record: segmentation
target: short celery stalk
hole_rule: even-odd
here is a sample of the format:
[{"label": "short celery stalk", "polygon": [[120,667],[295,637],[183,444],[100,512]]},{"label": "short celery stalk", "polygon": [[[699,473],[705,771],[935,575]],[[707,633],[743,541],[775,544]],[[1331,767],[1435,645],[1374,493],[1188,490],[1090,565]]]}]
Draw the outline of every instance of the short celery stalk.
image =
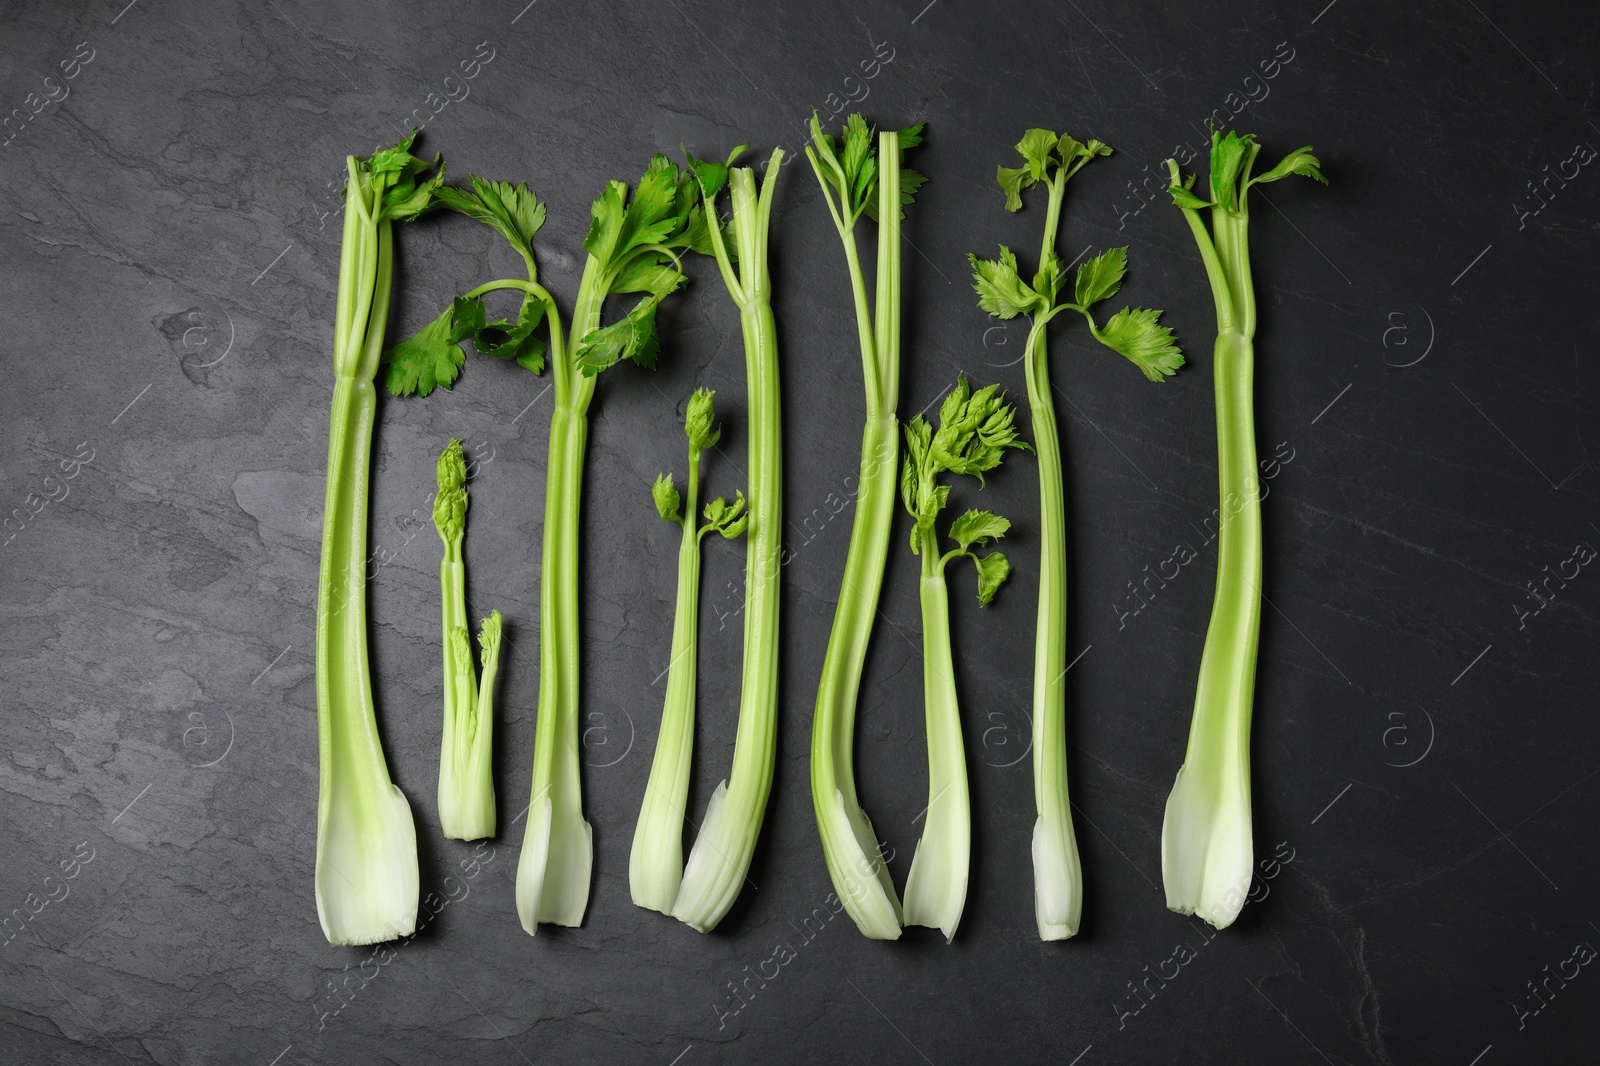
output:
[{"label": "short celery stalk", "polygon": [[[1175,160],[1169,160],[1170,192],[1195,237],[1213,294],[1217,321],[1214,370],[1221,503],[1217,578],[1212,612],[1203,649],[1186,756],[1166,805],[1162,839],[1162,867],[1168,907],[1181,914],[1195,914],[1220,930],[1234,922],[1246,901],[1253,872],[1249,739],[1259,636],[1263,547],[1253,414],[1253,343],[1257,311],[1249,260],[1247,192],[1250,186],[1298,174],[1326,184],[1310,145],[1297,149],[1271,170],[1252,179],[1251,172],[1260,146],[1252,136],[1212,131],[1209,201],[1193,192],[1194,176],[1183,180]],[[1210,230],[1199,212],[1211,209]]]},{"label": "short celery stalk", "polygon": [[732,505],[720,496],[706,507],[703,526],[696,517],[702,452],[720,440],[720,431],[714,426],[713,390],[700,389],[690,398],[684,426],[688,441],[688,474],[685,494],[681,498],[670,475],[661,474],[653,485],[652,495],[661,519],[681,525],[682,538],[678,556],[678,584],[666,693],[657,745],[633,840],[629,869],[630,888],[634,904],[671,915],[683,874],[682,840],[688,789],[691,774],[696,694],[698,613],[701,560],[700,542],[713,531],[731,540],[742,533],[748,521],[742,492]]},{"label": "short celery stalk", "polygon": [[483,658],[481,688],[471,651],[466,609],[463,546],[469,498],[465,486],[467,470],[459,439],[451,440],[436,464],[437,491],[432,516],[444,548],[440,569],[443,645],[444,711],[438,792],[439,819],[446,838],[472,840],[494,836],[496,829],[496,811],[492,772],[493,691],[497,675],[503,616],[496,610],[483,620],[479,637]]},{"label": "short celery stalk", "polygon": [[430,164],[409,154],[415,133],[369,159],[350,156],[334,333],[334,387],[331,412],[316,627],[316,683],[320,763],[315,888],[319,919],[326,938],[334,945],[371,944],[409,935],[415,930],[419,880],[414,821],[407,801],[391,781],[377,730],[369,661],[365,590],[371,442],[376,414],[375,380],[388,318],[393,270],[393,220],[412,218],[428,208],[443,172],[420,181]]},{"label": "short celery stalk", "polygon": [[715,223],[717,197],[725,184],[729,189],[733,216],[727,230],[737,252],[729,251],[721,225],[708,225],[709,244],[726,287],[738,307],[746,357],[749,457],[747,548],[741,705],[731,773],[714,790],[688,859],[672,914],[702,933],[712,930],[732,907],[744,882],[760,832],[774,773],[778,716],[779,594],[782,539],[782,447],[777,335],[772,309],[768,254],[773,197],[784,152],[774,149],[758,192],[753,169],[730,166],[741,146],[723,164],[689,159],[703,198],[702,216]]},{"label": "short celery stalk", "polygon": [[[547,354],[553,380],[541,569],[539,709],[535,729],[531,792],[516,885],[516,906],[522,926],[532,936],[540,923],[578,926],[586,911],[592,872],[592,830],[583,816],[579,756],[580,688],[579,545],[583,468],[596,375],[623,360],[654,368],[660,348],[655,316],[659,304],[685,281],[677,261],[683,248],[709,252],[707,225],[695,180],[658,153],[631,192],[625,182],[612,181],[593,204],[584,246],[588,254],[566,338],[553,296],[538,283],[533,241],[547,210],[525,186],[471,176],[471,188],[442,187],[437,194],[441,204],[498,230],[516,249],[527,267],[528,280],[492,280],[455,299],[437,320],[391,351],[387,385],[396,395],[427,394],[437,386],[450,387],[465,360],[458,342],[471,337],[478,353],[513,360],[535,374],[544,370]],[[517,321],[485,322],[482,296],[505,288],[525,294]],[[601,312],[609,294],[642,293],[636,305],[607,325]]]},{"label": "short celery stalk", "polygon": [[1009,521],[988,511],[968,510],[951,524],[947,533],[959,546],[942,554],[936,524],[951,489],[939,479],[945,472],[981,477],[999,464],[1007,447],[1027,447],[1016,439],[1013,409],[992,385],[973,393],[963,377],[942,403],[937,430],[918,414],[905,427],[906,455],[901,478],[902,501],[915,522],[910,547],[921,559],[920,598],[923,628],[924,693],[929,769],[929,796],[924,825],[905,887],[904,924],[937,928],[952,941],[965,905],[970,866],[971,817],[963,738],[953,667],[946,569],[953,558],[970,558],[977,568],[979,604],[987,605],[1010,572],[1010,564],[999,550],[980,556],[973,548],[1001,538],[1010,527]]},{"label": "short celery stalk", "polygon": [[[922,126],[878,133],[875,151],[872,131],[860,114],[850,116],[839,139],[823,133],[814,115],[808,156],[844,249],[858,327],[866,405],[854,518],[844,574],[818,689],[812,729],[811,770],[812,796],[826,863],[838,898],[863,934],[874,939],[897,939],[901,933],[902,910],[871,822],[858,800],[853,769],[854,722],[865,659],[877,613],[892,530],[899,430],[896,414],[899,389],[901,317],[901,205],[910,201],[924,180],[920,174],[899,166],[882,168],[881,160],[903,160],[903,153],[921,142]],[[876,268],[876,314],[868,299],[854,227],[863,215],[878,222]]]},{"label": "short celery stalk", "polygon": [[1061,447],[1048,364],[1048,324],[1061,310],[1079,311],[1096,340],[1134,362],[1151,381],[1162,381],[1184,362],[1167,328],[1158,325],[1160,311],[1126,307],[1099,327],[1089,307],[1117,293],[1126,269],[1126,248],[1113,248],[1081,264],[1070,290],[1056,245],[1066,185],[1073,175],[1095,157],[1109,155],[1112,149],[1095,139],[1084,142],[1046,130],[1030,128],[1017,146],[1025,164],[1019,168],[997,167],[997,177],[1010,212],[1022,209],[1022,192],[1040,182],[1047,188],[1048,202],[1038,272],[1025,284],[1015,255],[1002,245],[1000,260],[971,259],[980,306],[1002,320],[1027,315],[1032,323],[1025,347],[1025,372],[1040,486],[1040,564],[1032,707],[1032,756],[1037,817],[1032,841],[1036,922],[1041,940],[1067,939],[1078,932],[1082,903],[1082,877],[1067,787],[1065,752],[1066,673],[1068,666],[1065,503]]}]

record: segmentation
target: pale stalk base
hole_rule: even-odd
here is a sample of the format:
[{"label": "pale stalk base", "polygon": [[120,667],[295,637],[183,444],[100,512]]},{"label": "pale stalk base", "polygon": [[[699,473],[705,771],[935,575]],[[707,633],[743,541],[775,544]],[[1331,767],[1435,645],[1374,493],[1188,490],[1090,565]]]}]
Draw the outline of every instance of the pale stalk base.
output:
[{"label": "pale stalk base", "polygon": [[330,945],[343,946],[374,944],[412,935],[415,931],[419,894],[419,875],[414,820],[408,804],[399,789],[390,784],[387,795],[378,797],[378,807],[372,811],[345,802],[331,805],[327,822],[320,828],[315,877],[316,899],[320,923]]},{"label": "pale stalk base", "polygon": [[1247,781],[1231,780],[1219,786],[1185,765],[1179,772],[1165,809],[1162,839],[1162,868],[1168,908],[1179,913],[1197,915],[1219,930],[1227,927],[1236,919],[1246,900],[1253,874],[1253,853],[1250,798]]}]

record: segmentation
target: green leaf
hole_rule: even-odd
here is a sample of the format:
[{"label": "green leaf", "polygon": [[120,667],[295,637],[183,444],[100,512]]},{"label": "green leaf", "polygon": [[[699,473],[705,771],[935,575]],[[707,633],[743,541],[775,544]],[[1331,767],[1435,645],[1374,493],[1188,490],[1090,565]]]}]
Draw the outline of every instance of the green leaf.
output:
[{"label": "green leaf", "polygon": [[486,179],[470,174],[471,190],[441,187],[435,195],[444,206],[493,228],[500,233],[520,252],[527,256],[532,256],[534,238],[545,222],[547,208],[525,184]]},{"label": "green leaf", "polygon": [[1080,265],[1077,272],[1075,294],[1078,305],[1085,308],[1116,293],[1120,288],[1126,272],[1128,250],[1126,246],[1107,250]]},{"label": "green leaf", "polygon": [[984,545],[991,539],[999,539],[1010,529],[1010,521],[987,510],[968,510],[951,524],[948,536],[959,544],[963,551],[969,550],[974,543]]},{"label": "green leaf", "polygon": [[706,505],[703,513],[706,523],[701,532],[715,531],[726,539],[736,538],[747,529],[749,517],[742,492],[737,492],[735,501],[731,504],[720,496]]},{"label": "green leaf", "polygon": [[[1181,208],[1198,210],[1214,206],[1213,202],[1202,199],[1185,187],[1177,185],[1171,185],[1168,190],[1175,204]],[[1193,181],[1192,174],[1189,181]]]},{"label": "green leaf", "polygon": [[610,181],[600,197],[593,202],[591,209],[591,224],[582,244],[589,254],[602,262],[609,261],[612,251],[616,246],[626,214],[627,185],[619,181]]},{"label": "green leaf", "polygon": [[978,598],[980,605],[989,605],[1000,586],[1010,574],[1012,569],[1006,556],[998,550],[975,560],[978,572]]},{"label": "green leaf", "polygon": [[646,296],[620,320],[592,331],[582,339],[573,357],[584,376],[594,376],[622,359],[628,359],[645,368],[654,368],[659,354],[659,340],[655,320],[656,309],[663,298],[680,284],[683,276],[678,274],[678,282],[667,290]]},{"label": "green leaf", "polygon": [[963,376],[941,406],[939,427],[933,434],[929,449],[930,464],[936,469],[981,477],[999,464],[1007,447],[1026,447],[1017,437],[1014,421],[1015,411],[994,384],[972,393]]},{"label": "green leaf", "polygon": [[[1025,168],[1031,180],[1029,184],[1046,179],[1051,162],[1051,153],[1057,146],[1059,139],[1055,133],[1046,129],[1032,128],[1027,130],[1016,146],[1017,151],[1022,155],[1025,161]],[[1068,138],[1075,146],[1076,142]]]},{"label": "green leaf", "polygon": [[383,355],[388,365],[385,384],[394,396],[418,395],[425,397],[438,385],[450,389],[465,358],[459,343],[478,334],[485,326],[485,315],[481,300],[456,297],[444,313],[415,335],[402,341]]},{"label": "green leaf", "polygon": [[687,206],[683,205],[680,213],[679,187],[681,179],[680,171],[664,154],[656,153],[636,186],[626,209],[620,235],[613,253],[617,256],[644,245],[660,244],[682,227]]},{"label": "green leaf", "polygon": [[682,275],[675,265],[656,254],[644,252],[627,261],[622,270],[607,288],[612,293],[648,292],[654,294],[674,291]]},{"label": "green leaf", "polygon": [[1021,192],[1036,183],[1026,168],[1009,168],[1000,165],[997,169],[997,181],[1005,194],[1005,207],[1007,211],[1015,212],[1021,210],[1022,206]]},{"label": "green leaf", "polygon": [[1124,308],[1111,318],[1103,328],[1093,331],[1099,341],[1136,364],[1150,381],[1160,381],[1174,373],[1184,362],[1184,357],[1174,341],[1171,329],[1159,324],[1160,310],[1137,308]]},{"label": "green leaf", "polygon": [[1000,261],[983,260],[969,254],[969,262],[973,268],[974,289],[979,297],[979,306],[992,315],[1004,319],[1048,309],[1045,299],[1024,283],[1018,274],[1017,261],[1011,250],[1002,244]]},{"label": "green leaf", "polygon": [[697,453],[715,445],[720,440],[720,431],[714,424],[714,391],[708,388],[701,388],[691,395],[685,417],[685,430],[691,451]]},{"label": "green leaf", "polygon": [[1250,184],[1266,183],[1278,180],[1291,174],[1310,177],[1322,184],[1327,185],[1327,180],[1320,170],[1320,161],[1312,152],[1312,146],[1308,145],[1293,151],[1275,167],[1253,179]]},{"label": "green leaf", "polygon": [[726,184],[729,167],[738,156],[749,149],[748,145],[740,145],[731,152],[726,163],[718,164],[713,161],[697,159],[686,147],[679,145],[704,197],[714,200]]},{"label": "green leaf", "polygon": [[917,123],[899,130],[899,141],[901,150],[906,151],[920,146],[925,139],[924,134],[926,123]]},{"label": "green leaf", "polygon": [[681,516],[679,512],[681,500],[671,474],[659,474],[652,487],[652,496],[659,515],[664,521],[681,521]]},{"label": "green leaf", "polygon": [[1035,275],[1032,282],[1032,288],[1049,303],[1053,304],[1061,288],[1062,282],[1060,257],[1053,250],[1049,250],[1039,270]]},{"label": "green leaf", "polygon": [[1239,177],[1256,148],[1253,135],[1240,136],[1232,130],[1222,137],[1214,130],[1211,157],[1210,184],[1215,203],[1231,211],[1237,207]]},{"label": "green leaf", "polygon": [[[534,334],[545,316],[545,302],[529,292],[525,297],[520,309],[518,321],[514,325],[505,320],[486,323],[473,339],[476,351],[481,355],[497,358],[511,358],[536,375],[544,370],[547,345],[543,339]],[[495,340],[502,335],[504,340]]]}]

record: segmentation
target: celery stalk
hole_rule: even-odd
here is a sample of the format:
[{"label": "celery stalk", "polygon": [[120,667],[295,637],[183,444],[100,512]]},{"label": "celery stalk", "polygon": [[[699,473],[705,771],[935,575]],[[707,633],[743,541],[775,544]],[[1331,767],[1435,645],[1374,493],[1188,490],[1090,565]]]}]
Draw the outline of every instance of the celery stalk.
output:
[{"label": "celery stalk", "polygon": [[[1256,304],[1249,262],[1247,190],[1252,185],[1299,173],[1326,184],[1309,145],[1295,151],[1269,172],[1252,179],[1250,173],[1260,147],[1252,137],[1213,131],[1209,202],[1190,191],[1195,179],[1182,180],[1175,160],[1169,160],[1170,191],[1196,239],[1213,293],[1217,322],[1214,371],[1221,504],[1217,578],[1213,606],[1202,655],[1186,754],[1166,806],[1162,837],[1162,867],[1168,907],[1181,914],[1196,914],[1220,930],[1235,921],[1247,897],[1253,873],[1249,740],[1259,637],[1263,546],[1253,413],[1253,377]],[[1198,212],[1211,208],[1210,231]]]}]

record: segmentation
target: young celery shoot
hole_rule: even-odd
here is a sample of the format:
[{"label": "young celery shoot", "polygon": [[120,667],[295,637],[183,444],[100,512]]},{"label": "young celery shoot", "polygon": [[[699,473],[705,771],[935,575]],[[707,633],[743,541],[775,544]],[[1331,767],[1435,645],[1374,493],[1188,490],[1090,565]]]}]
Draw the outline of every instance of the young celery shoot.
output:
[{"label": "young celery shoot", "polygon": [[702,540],[713,531],[730,540],[742,534],[748,521],[742,492],[732,504],[720,496],[705,507],[703,526],[696,517],[702,452],[718,442],[721,431],[714,425],[713,390],[701,388],[691,396],[684,421],[688,444],[688,473],[685,493],[681,498],[670,474],[659,475],[651,491],[660,518],[681,525],[682,538],[678,556],[677,594],[665,700],[657,745],[632,844],[629,869],[630,888],[634,904],[671,915],[683,877],[683,828],[692,761],[696,692],[698,614]]},{"label": "young celery shoot", "polygon": [[999,550],[980,555],[973,548],[1003,537],[1011,523],[989,511],[969,510],[951,523],[947,534],[959,546],[941,554],[936,522],[950,495],[950,486],[939,481],[944,473],[968,474],[980,478],[1001,463],[1006,447],[1027,447],[1016,439],[1013,409],[992,385],[973,393],[963,377],[942,403],[937,430],[918,414],[905,426],[906,455],[901,478],[902,501],[914,521],[910,548],[921,557],[920,599],[923,628],[924,692],[929,769],[929,796],[924,825],[907,880],[904,899],[904,924],[937,928],[952,941],[964,907],[970,870],[971,815],[962,730],[954,676],[946,569],[952,559],[969,557],[977,568],[979,605],[987,605],[1012,568]]},{"label": "young celery shoot", "polygon": [[[748,513],[741,702],[732,771],[714,790],[688,858],[672,914],[702,933],[714,929],[732,906],[744,882],[759,835],[774,774],[778,712],[779,603],[782,538],[782,446],[777,334],[772,308],[768,253],[774,192],[784,152],[774,149],[758,192],[754,170],[730,165],[745,150],[741,145],[721,164],[687,157],[702,196],[701,224],[724,282],[739,311],[746,358],[749,455]],[[734,249],[726,243],[715,204],[724,185],[729,188],[733,216],[727,230]]]},{"label": "young celery shoot", "polygon": [[1094,339],[1133,362],[1151,381],[1162,381],[1184,363],[1169,329],[1158,324],[1161,311],[1124,307],[1100,327],[1089,308],[1119,291],[1126,270],[1127,248],[1111,248],[1079,266],[1071,290],[1056,247],[1066,183],[1089,161],[1112,150],[1097,139],[1084,142],[1043,129],[1029,129],[1017,146],[1025,164],[1019,168],[998,167],[996,174],[1010,212],[1022,209],[1022,191],[1042,182],[1048,198],[1038,272],[1025,284],[1015,254],[1002,245],[998,261],[970,257],[980,307],[1002,320],[1027,315],[1031,324],[1025,348],[1025,372],[1040,486],[1040,564],[1032,707],[1032,756],[1037,817],[1033,837],[1036,923],[1041,940],[1062,940],[1077,934],[1082,907],[1082,876],[1067,788],[1065,740],[1065,677],[1068,664],[1065,503],[1061,446],[1049,374],[1047,325],[1059,312],[1070,310],[1082,314]]},{"label": "young celery shoot", "polygon": [[412,934],[418,906],[419,879],[414,820],[406,799],[391,781],[377,730],[368,652],[366,600],[367,542],[371,441],[376,416],[375,379],[389,314],[394,261],[392,221],[413,218],[429,208],[443,175],[443,166],[432,178],[424,177],[431,164],[410,154],[416,132],[369,159],[349,156],[334,335],[334,386],[331,412],[316,626],[316,684],[320,762],[315,889],[319,918],[325,937],[334,945],[372,944]]},{"label": "young celery shoot", "polygon": [[[811,145],[805,148],[844,248],[854,302],[862,361],[866,406],[854,517],[844,574],[818,689],[812,729],[811,778],[813,799],[825,860],[838,898],[863,934],[872,939],[898,939],[903,911],[870,821],[857,796],[853,766],[854,723],[865,657],[878,609],[893,522],[899,431],[897,418],[900,360],[901,254],[900,226],[903,210],[926,179],[900,165],[884,168],[881,160],[903,161],[905,152],[922,142],[922,125],[876,134],[858,113],[849,117],[839,138],[824,133],[813,114]],[[875,313],[867,295],[854,227],[863,215],[878,222]]]},{"label": "young celery shoot", "polygon": [[[459,297],[433,323],[392,350],[387,385],[396,395],[427,394],[437,385],[449,388],[464,359],[458,342],[471,336],[479,353],[514,360],[534,373],[542,372],[548,352],[554,394],[548,453],[540,606],[540,696],[535,732],[531,795],[516,885],[517,910],[523,927],[532,936],[539,923],[579,926],[586,910],[592,870],[592,832],[582,812],[579,749],[580,692],[579,561],[580,510],[589,413],[598,373],[625,359],[650,369],[660,353],[655,310],[685,279],[677,264],[683,249],[710,251],[697,182],[657,153],[631,193],[626,183],[612,180],[594,204],[584,246],[588,253],[567,337],[552,295],[538,283],[533,241],[547,210],[525,186],[472,177],[470,189],[440,188],[439,199],[446,206],[496,229],[521,253],[529,278],[487,282]],[[481,297],[504,288],[525,294],[517,322],[486,323]],[[640,301],[614,322],[601,324],[608,295],[640,292]],[[535,334],[543,325],[549,344]]]},{"label": "young celery shoot", "polygon": [[497,609],[482,621],[479,636],[482,658],[481,686],[474,665],[467,623],[463,547],[468,501],[466,488],[467,468],[458,439],[451,439],[436,464],[437,492],[433,507],[433,520],[444,547],[440,568],[443,645],[444,712],[438,792],[440,822],[447,839],[473,840],[494,836],[497,827],[492,771],[493,693],[497,673],[503,620]]},{"label": "young celery shoot", "polygon": [[[1198,246],[1214,298],[1217,326],[1213,370],[1217,426],[1220,494],[1217,577],[1212,612],[1203,649],[1187,751],[1166,806],[1162,837],[1162,868],[1168,908],[1183,914],[1195,914],[1220,930],[1234,922],[1247,897],[1253,871],[1249,744],[1259,634],[1263,547],[1253,414],[1253,341],[1257,316],[1249,256],[1247,191],[1251,186],[1298,174],[1326,184],[1310,145],[1295,150],[1270,171],[1250,177],[1260,147],[1253,136],[1213,130],[1208,200],[1193,191],[1195,176],[1182,179],[1176,160],[1168,160],[1173,200],[1183,213]],[[1210,208],[1210,229],[1199,212]]]}]

